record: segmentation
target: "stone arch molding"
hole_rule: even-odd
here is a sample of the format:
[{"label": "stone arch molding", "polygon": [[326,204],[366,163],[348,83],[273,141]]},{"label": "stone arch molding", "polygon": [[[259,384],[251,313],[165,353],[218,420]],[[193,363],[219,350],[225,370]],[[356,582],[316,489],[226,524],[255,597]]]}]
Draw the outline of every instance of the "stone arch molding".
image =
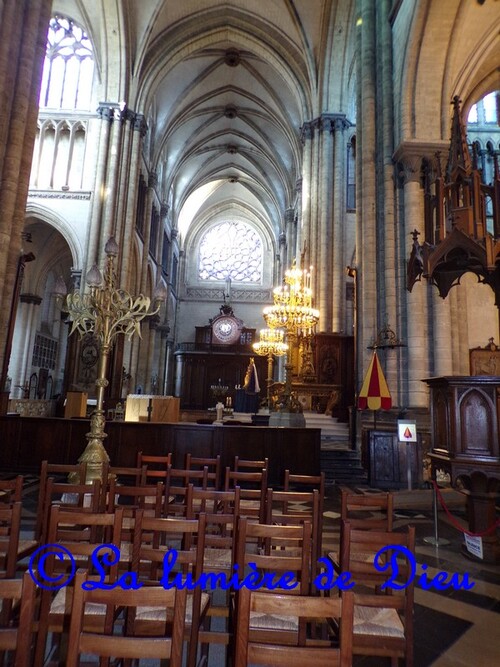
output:
[{"label": "stone arch molding", "polygon": [[83,247],[80,241],[76,235],[73,226],[67,220],[50,209],[34,202],[27,202],[25,217],[32,216],[54,228],[62,235],[70,250],[74,269],[81,270],[84,264],[84,256]]}]

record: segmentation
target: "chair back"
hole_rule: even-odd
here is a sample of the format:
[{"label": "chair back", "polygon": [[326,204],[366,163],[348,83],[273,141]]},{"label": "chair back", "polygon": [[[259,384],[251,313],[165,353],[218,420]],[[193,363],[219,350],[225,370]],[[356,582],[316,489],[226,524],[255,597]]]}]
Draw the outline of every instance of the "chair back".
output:
[{"label": "chair back", "polygon": [[240,514],[248,517],[260,522],[264,522],[266,509],[265,505],[266,501],[267,480],[268,478],[267,469],[263,468],[258,471],[233,471],[228,467],[226,467],[224,490],[228,491],[236,486],[240,486]]},{"label": "chair back", "polygon": [[17,558],[20,535],[21,513],[22,506],[20,501],[9,504],[0,504],[0,578],[14,578],[17,568]]},{"label": "chair back", "polygon": [[348,521],[353,529],[392,531],[393,527],[394,495],[390,492],[385,492],[365,494],[356,493],[346,488],[341,488],[341,520]]},{"label": "chair back", "polygon": [[[353,594],[348,592],[341,598],[313,596],[270,594],[243,588],[239,591],[238,600],[235,641],[235,654],[234,667],[245,667],[249,665],[258,665],[292,667],[352,667]],[[269,631],[266,643],[252,640],[252,619],[256,616],[273,616],[281,618],[282,624],[286,625],[288,617],[292,626],[298,618],[298,627],[302,629],[296,633],[295,643],[283,643],[281,630]],[[338,647],[330,638],[319,640],[307,637],[306,630],[315,619],[328,629],[330,618],[336,621],[340,630],[339,643]],[[315,636],[322,635],[316,631]]]},{"label": "chair back", "polygon": [[262,471],[262,469],[268,470],[269,464],[269,460],[267,457],[263,459],[259,460],[248,459],[244,459],[238,456],[235,456],[233,468],[234,472],[241,472]]},{"label": "chair back", "polygon": [[[250,563],[253,571],[258,570],[260,576],[266,571],[272,578],[272,584],[289,591],[306,595],[310,593],[311,576],[312,536],[312,530],[311,523],[307,520],[299,525],[290,525],[262,524],[249,521],[247,517],[240,517],[238,521],[236,543],[236,554],[235,561],[238,566],[239,578],[244,578],[247,567]],[[286,584],[280,577],[285,573],[293,573],[296,581],[290,581]]]},{"label": "chair back", "polygon": [[220,491],[221,481],[221,459],[220,455],[213,457],[197,457],[188,452],[186,455],[185,464],[185,468],[188,470],[203,470],[206,466],[208,472],[207,476],[208,486],[211,486]]},{"label": "chair back", "polygon": [[[167,590],[162,586],[149,586],[136,590],[124,590],[120,587],[110,590],[86,590],[82,587],[87,578],[86,573],[79,571],[76,576],[75,587],[72,606],[66,667],[76,667],[79,663],[79,655],[88,654],[107,658],[140,659],[169,659],[169,667],[182,667],[182,658],[187,598],[187,589],[173,589]],[[172,618],[172,625],[164,624],[160,635],[146,637],[134,635],[134,622],[130,618],[129,610],[152,605],[171,610]],[[84,622],[86,604],[106,605],[106,621],[103,634],[98,634],[87,631]],[[125,609],[125,626],[118,618],[119,628],[113,620],[120,616],[119,611]]]},{"label": "chair back", "polygon": [[23,476],[18,474],[14,479],[8,480],[0,480],[0,503],[22,502]]},{"label": "chair back", "polygon": [[356,582],[353,648],[354,654],[387,656],[396,659],[404,656],[406,665],[413,665],[413,635],[414,577],[410,576],[415,562],[415,529],[411,526],[403,533],[388,531],[366,531],[352,528],[349,522],[343,522],[342,529],[341,556],[341,572],[350,572],[352,581]]},{"label": "chair back", "polygon": [[57,482],[62,481],[78,484],[86,482],[87,465],[85,462],[77,464],[58,464],[50,463],[46,460],[41,462],[40,477],[40,481],[38,501],[34,535],[36,540],[41,540],[43,532],[47,527],[43,525],[44,518],[44,506],[46,495],[46,487],[48,478],[51,477]]},{"label": "chair back", "polygon": [[266,523],[284,525],[298,525],[307,520],[312,524],[312,567],[311,576],[313,581],[318,568],[318,560],[322,554],[322,516],[320,508],[320,496],[318,490],[308,491],[278,491],[268,488],[266,504]]},{"label": "chair back", "polygon": [[[36,586],[29,572],[25,572],[22,579],[0,579],[0,598],[2,602],[2,610],[0,614],[0,652],[8,651],[16,653],[14,658],[11,654],[8,664],[14,667],[32,667],[33,628],[35,609]],[[11,617],[13,607],[16,609],[15,616]]]}]

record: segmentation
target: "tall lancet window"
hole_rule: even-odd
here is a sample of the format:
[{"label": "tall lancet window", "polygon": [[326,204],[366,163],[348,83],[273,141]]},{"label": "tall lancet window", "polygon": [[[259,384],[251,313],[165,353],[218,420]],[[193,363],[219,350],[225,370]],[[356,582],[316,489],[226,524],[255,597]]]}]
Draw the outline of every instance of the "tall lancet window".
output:
[{"label": "tall lancet window", "polygon": [[72,20],[56,14],[50,21],[40,97],[40,108],[67,109],[90,110],[91,96],[94,71],[94,62],[92,45],[86,32]]},{"label": "tall lancet window", "polygon": [[199,280],[216,281],[228,281],[252,284],[260,284],[262,280],[263,258],[263,247],[261,237],[253,227],[243,222],[222,222],[209,228],[201,239],[199,252],[198,275]]}]

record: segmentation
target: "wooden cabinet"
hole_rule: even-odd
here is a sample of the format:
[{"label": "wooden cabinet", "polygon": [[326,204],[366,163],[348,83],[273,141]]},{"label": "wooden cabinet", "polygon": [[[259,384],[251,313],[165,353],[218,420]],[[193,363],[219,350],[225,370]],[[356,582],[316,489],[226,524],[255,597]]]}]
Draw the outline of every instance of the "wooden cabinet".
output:
[{"label": "wooden cabinet", "polygon": [[417,488],[421,481],[421,469],[419,452],[421,451],[421,442],[405,443],[399,441],[397,433],[386,431],[371,430],[365,432],[365,442],[367,439],[369,473],[370,477],[370,485],[376,488],[399,489],[408,487],[408,457],[410,457],[412,488]]}]

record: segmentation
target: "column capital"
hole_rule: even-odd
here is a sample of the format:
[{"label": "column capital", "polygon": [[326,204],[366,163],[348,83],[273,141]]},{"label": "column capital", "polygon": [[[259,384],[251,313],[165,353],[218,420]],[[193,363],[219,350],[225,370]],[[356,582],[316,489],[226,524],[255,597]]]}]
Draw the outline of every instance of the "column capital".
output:
[{"label": "column capital", "polygon": [[116,120],[124,121],[126,116],[126,107],[122,107],[124,106],[119,103],[111,102],[100,102],[96,112],[101,120],[106,120],[111,123]]},{"label": "column capital", "polygon": [[72,268],[70,274],[71,272],[71,279],[74,291],[75,290],[79,290],[81,286],[82,273],[82,269],[78,269]]},{"label": "column capital", "polygon": [[295,209],[292,207],[290,207],[285,210],[284,221],[285,219],[285,224],[288,224],[293,223],[295,216]]},{"label": "column capital", "polygon": [[302,191],[303,180],[302,177],[301,177],[296,180],[295,189],[295,190],[297,193],[301,193]]},{"label": "column capital", "polygon": [[143,138],[146,135],[148,128],[145,118],[143,114],[137,113],[134,118],[133,123],[133,127],[134,131],[138,131]]},{"label": "column capital", "polygon": [[158,184],[158,177],[157,172],[153,171],[149,173],[148,180],[148,188],[155,188]]},{"label": "column capital", "polygon": [[160,208],[160,215],[162,218],[166,218],[168,215],[170,207],[168,203],[166,202],[162,202]]},{"label": "column capital", "polygon": [[423,160],[427,161],[428,165],[433,165],[437,168],[437,159],[441,160],[441,166],[446,165],[442,161],[444,156],[446,162],[449,150],[449,143],[441,142],[421,142],[413,140],[400,142],[393,155],[393,159],[396,166],[398,180],[403,184],[407,182],[414,181],[420,182],[422,166]]},{"label": "column capital", "polygon": [[306,140],[309,140],[313,138],[314,134],[314,127],[312,121],[307,121],[300,127],[301,139],[302,143],[305,143]]}]

